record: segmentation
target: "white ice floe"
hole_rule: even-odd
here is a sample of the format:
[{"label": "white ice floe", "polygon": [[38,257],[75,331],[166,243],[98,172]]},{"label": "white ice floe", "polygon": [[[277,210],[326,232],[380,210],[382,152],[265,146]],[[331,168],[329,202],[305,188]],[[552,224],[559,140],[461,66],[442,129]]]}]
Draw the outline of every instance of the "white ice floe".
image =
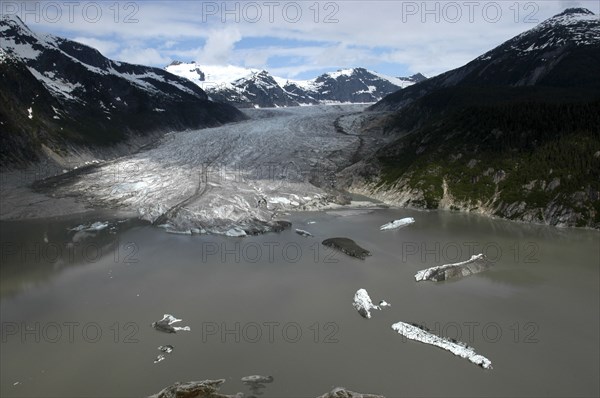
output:
[{"label": "white ice floe", "polygon": [[184,235],[188,235],[188,236],[192,235],[192,231],[190,230],[178,230],[168,229],[168,228],[164,231],[171,234]]},{"label": "white ice floe", "polygon": [[359,314],[365,318],[370,319],[371,315],[370,310],[374,309],[377,310],[381,310],[382,308],[392,306],[383,300],[381,301],[379,306],[373,304],[369,295],[365,289],[359,289],[355,294],[353,304],[354,308],[359,312]]},{"label": "white ice floe", "polygon": [[158,349],[159,351],[167,353],[172,353],[172,352],[174,349],[175,348],[171,345],[167,345],[163,346],[159,346]]},{"label": "white ice floe", "polygon": [[381,300],[379,303],[379,306],[380,308],[391,307],[391,304],[387,303],[385,300]]},{"label": "white ice floe", "polygon": [[295,232],[300,235],[307,237],[311,237],[313,236],[310,232],[300,229],[296,229]]},{"label": "white ice floe", "polygon": [[175,318],[173,315],[168,314],[164,314],[162,320],[152,323],[152,327],[157,330],[162,331],[168,333],[174,333],[178,331],[189,331],[191,330],[189,326],[181,327],[177,327],[171,326],[175,323],[181,322],[183,320]]},{"label": "white ice floe", "polygon": [[484,254],[479,254],[477,255],[472,255],[469,260],[457,263],[433,267],[419,271],[415,276],[415,281],[423,281],[427,280],[436,281],[441,281],[456,277],[462,277],[477,273],[489,268],[493,264],[488,262]]},{"label": "white ice floe", "polygon": [[451,352],[453,354],[469,360],[471,362],[480,366],[485,369],[492,369],[491,361],[485,357],[476,353],[474,349],[463,343],[452,341],[442,337],[437,336],[425,330],[420,327],[402,322],[398,322],[392,325],[392,329],[409,339],[419,341],[428,344],[433,345]]},{"label": "white ice floe", "polygon": [[246,376],[241,378],[241,381],[246,384],[251,383],[269,383],[273,382],[273,377],[271,376],[252,375],[250,376]]},{"label": "white ice floe", "polygon": [[411,224],[415,222],[414,218],[410,217],[406,218],[405,218],[393,221],[383,225],[380,228],[380,230],[390,230],[395,229]]},{"label": "white ice floe", "polygon": [[244,237],[247,235],[245,231],[242,229],[238,227],[234,227],[225,232],[225,235],[231,237]]},{"label": "white ice floe", "polygon": [[[171,345],[166,345],[164,346],[160,346],[159,345],[158,350],[164,353],[169,354],[173,352],[174,347]],[[164,354],[159,354],[154,361],[155,364],[160,362],[164,360],[166,358]]]},{"label": "white ice floe", "polygon": [[78,226],[71,229],[71,231],[75,231],[79,232],[80,231],[93,232],[100,231],[108,227],[110,223],[106,222],[95,222],[89,225],[85,225],[83,224]]}]

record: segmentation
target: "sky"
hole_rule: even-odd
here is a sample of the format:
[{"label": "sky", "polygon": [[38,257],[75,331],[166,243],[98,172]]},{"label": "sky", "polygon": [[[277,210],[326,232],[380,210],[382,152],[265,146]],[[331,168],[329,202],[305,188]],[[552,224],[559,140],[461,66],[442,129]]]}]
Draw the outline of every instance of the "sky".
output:
[{"label": "sky", "polygon": [[1,0],[0,14],[17,14],[34,32],[55,34],[92,46],[111,59],[133,63],[163,67],[175,60],[210,65],[230,65],[269,70],[273,75],[291,79],[309,79],[325,72],[343,68],[362,67],[393,76],[407,76],[419,72],[429,77],[463,65],[483,53],[569,7],[584,7],[600,15],[600,0],[517,1],[513,0],[479,1],[405,1],[401,0],[289,1],[270,0],[260,1],[76,1],[68,0],[46,1],[19,1]]}]

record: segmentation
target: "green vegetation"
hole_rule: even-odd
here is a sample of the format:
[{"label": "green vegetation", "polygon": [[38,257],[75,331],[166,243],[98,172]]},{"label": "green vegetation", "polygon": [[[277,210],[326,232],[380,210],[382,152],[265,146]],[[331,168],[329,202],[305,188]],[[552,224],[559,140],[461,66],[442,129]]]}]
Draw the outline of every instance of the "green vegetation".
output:
[{"label": "green vegetation", "polygon": [[[407,189],[418,189],[423,192],[425,203],[412,203],[435,209],[443,195],[443,180],[447,183],[448,190],[454,200],[468,207],[475,207],[479,204],[496,209],[501,205],[524,201],[529,214],[535,213],[542,222],[544,211],[551,205],[563,206],[579,214],[577,225],[598,225],[600,219],[600,101],[566,102],[500,102],[495,104],[473,105],[462,108],[438,109],[443,103],[427,104],[431,99],[415,103],[406,109],[407,117],[402,111],[392,119],[387,128],[391,131],[412,131],[378,153],[378,158],[383,168],[379,185],[388,186],[402,181]],[[523,214],[509,214],[499,210],[496,214],[511,218],[518,218]],[[414,122],[420,113],[428,124]]]}]

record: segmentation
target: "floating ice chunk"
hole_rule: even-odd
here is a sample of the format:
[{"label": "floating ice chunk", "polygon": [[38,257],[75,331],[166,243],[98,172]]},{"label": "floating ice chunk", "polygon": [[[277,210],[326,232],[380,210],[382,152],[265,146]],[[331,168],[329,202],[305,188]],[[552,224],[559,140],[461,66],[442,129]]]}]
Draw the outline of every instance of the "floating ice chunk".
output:
[{"label": "floating ice chunk", "polygon": [[404,226],[409,225],[415,222],[414,218],[410,217],[406,218],[405,218],[393,221],[383,225],[380,228],[380,230],[388,230],[397,229]]},{"label": "floating ice chunk", "polygon": [[169,314],[164,314],[163,318],[157,322],[153,322],[151,326],[155,329],[162,332],[169,333],[175,333],[178,331],[189,331],[191,330],[189,326],[181,327],[176,327],[172,326],[172,324],[183,321],[180,319],[178,319],[173,316]]},{"label": "floating ice chunk", "polygon": [[486,369],[492,369],[491,361],[485,357],[477,354],[473,348],[461,342],[452,341],[442,337],[437,336],[425,330],[421,327],[401,322],[399,322],[392,325],[392,329],[409,339],[419,341],[428,344],[433,345],[451,352],[453,354],[469,360],[469,361]]},{"label": "floating ice chunk", "polygon": [[370,319],[371,315],[370,310],[373,309],[380,310],[380,307],[373,304],[370,297],[365,289],[359,289],[355,294],[353,304],[354,308],[359,312],[359,314],[365,318]]},{"label": "floating ice chunk", "polygon": [[[166,345],[164,346],[160,346],[159,345],[158,350],[164,353],[171,354],[174,348],[172,345]],[[165,360],[165,355],[161,354],[159,354],[154,361],[155,364]]]},{"label": "floating ice chunk", "polygon": [[316,398],[338,398],[342,397],[353,398],[386,398],[381,395],[369,394],[365,394],[352,391],[346,389],[342,387],[336,387],[329,392]]},{"label": "floating ice chunk", "polygon": [[83,224],[78,226],[71,229],[71,231],[85,231],[89,232],[100,231],[108,227],[109,226],[109,222],[95,222],[90,225],[85,225]]},{"label": "floating ice chunk", "polygon": [[311,237],[313,236],[310,232],[300,229],[296,229],[295,232],[300,235],[307,237]]},{"label": "floating ice chunk", "polygon": [[322,240],[322,244],[340,251],[352,257],[355,257],[364,260],[366,257],[372,255],[369,251],[363,248],[358,245],[352,240],[348,238],[338,237],[336,238],[330,238],[323,241]]},{"label": "floating ice chunk", "polygon": [[493,266],[493,263],[489,262],[484,254],[480,254],[476,255],[473,255],[469,260],[462,262],[433,267],[418,272],[415,276],[415,281],[423,281],[428,280],[438,282],[453,278],[463,277],[484,271]]},{"label": "floating ice chunk", "polygon": [[272,383],[274,379],[272,376],[250,375],[252,376],[241,377],[241,381],[246,384],[249,383]]},{"label": "floating ice chunk", "polygon": [[241,228],[237,227],[234,227],[225,232],[225,235],[231,237],[243,237],[247,236],[246,232]]},{"label": "floating ice chunk", "polygon": [[184,231],[169,229],[167,227],[166,232],[171,234],[186,235],[192,235],[192,231],[190,230],[186,230]]},{"label": "floating ice chunk", "polygon": [[158,350],[166,353],[171,353],[174,349],[175,348],[171,345],[166,345],[164,346],[160,346],[159,345]]},{"label": "floating ice chunk", "polygon": [[252,376],[241,377],[241,381],[249,387],[253,395],[253,396],[264,395],[262,390],[266,388],[265,384],[269,384],[273,382],[274,378],[271,376],[252,375]]},{"label": "floating ice chunk", "polygon": [[379,303],[380,310],[381,309],[388,307],[391,307],[391,304],[387,303],[385,300],[381,300]]}]

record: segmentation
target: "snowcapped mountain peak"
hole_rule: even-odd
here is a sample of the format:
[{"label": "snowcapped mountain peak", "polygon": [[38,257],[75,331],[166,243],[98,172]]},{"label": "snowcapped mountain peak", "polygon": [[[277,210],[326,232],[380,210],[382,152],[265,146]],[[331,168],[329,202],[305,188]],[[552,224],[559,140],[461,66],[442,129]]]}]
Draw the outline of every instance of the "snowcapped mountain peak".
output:
[{"label": "snowcapped mountain peak", "polygon": [[567,10],[542,22],[531,29],[512,38],[461,67],[447,72],[421,83],[416,87],[394,93],[372,108],[379,110],[399,109],[441,88],[498,86],[511,87],[527,87],[534,86],[572,91],[582,88],[581,92],[600,88],[598,77],[598,54],[600,54],[600,18],[587,9],[577,8]]},{"label": "snowcapped mountain peak", "polygon": [[[204,65],[193,62],[174,61],[164,69],[173,74],[186,78],[203,87],[218,86],[226,86],[237,80],[248,77],[261,71],[257,69],[252,69],[229,65]],[[199,78],[204,74],[204,79]]]},{"label": "snowcapped mountain peak", "polygon": [[[207,91],[213,100],[233,102],[240,107],[254,106],[259,107],[294,106],[324,103],[338,103],[375,102],[388,94],[421,81],[426,78],[420,74],[399,78],[385,75],[360,67],[340,69],[334,72],[328,72],[309,80],[296,80],[274,76],[267,70],[245,68],[231,65],[217,66],[174,61],[164,69],[169,72],[189,79]],[[197,77],[200,73],[205,79]]]},{"label": "snowcapped mountain peak", "polygon": [[336,78],[342,76],[349,76],[353,75],[356,71],[358,69],[363,69],[361,68],[349,68],[345,69],[339,69],[336,71],[327,73],[325,74],[335,79]]},{"label": "snowcapped mountain peak", "polygon": [[[495,58],[498,53],[511,54],[518,57],[524,57],[535,53],[540,55],[540,59],[545,58],[544,54],[549,54],[558,49],[570,46],[580,47],[585,46],[596,46],[600,44],[600,20],[597,15],[585,8],[570,8],[544,21],[535,27],[511,39],[476,59],[478,61],[487,61]],[[556,55],[547,55],[552,57]]]},{"label": "snowcapped mountain peak", "polygon": [[541,28],[550,26],[563,25],[573,25],[582,22],[584,23],[589,22],[597,24],[600,20],[593,12],[585,8],[569,8],[564,11],[554,16],[543,22],[536,28]]},{"label": "snowcapped mountain peak", "polygon": [[17,15],[11,14],[4,14],[0,16],[0,22],[2,22],[2,25],[7,25],[19,27],[30,32],[31,32],[29,28],[26,25]]},{"label": "snowcapped mountain peak", "polygon": [[584,8],[567,8],[561,13],[554,16],[553,18],[564,16],[576,16],[574,17],[581,15],[595,15],[593,12],[588,9]]}]

